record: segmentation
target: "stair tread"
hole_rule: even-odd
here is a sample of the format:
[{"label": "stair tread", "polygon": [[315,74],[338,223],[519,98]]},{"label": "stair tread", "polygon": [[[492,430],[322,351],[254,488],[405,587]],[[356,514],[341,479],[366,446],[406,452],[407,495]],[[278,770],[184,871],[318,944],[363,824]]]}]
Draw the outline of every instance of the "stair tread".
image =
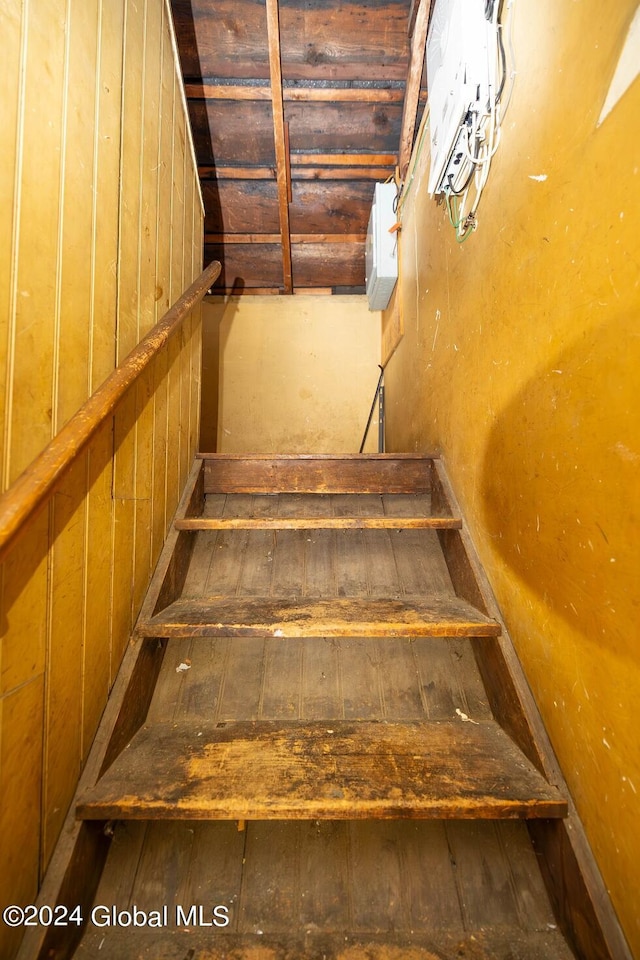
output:
[{"label": "stair tread", "polygon": [[544,779],[495,721],[474,722],[461,716],[451,721],[295,721],[163,722],[143,727],[94,787],[79,798],[76,814],[79,819],[342,819],[525,818],[566,816],[567,804],[558,791]]},{"label": "stair tread", "polygon": [[412,636],[497,636],[501,632],[499,623],[483,614],[462,598],[447,596],[396,599],[376,598],[301,598],[293,599],[266,597],[221,597],[178,599],[148,619],[140,619],[136,629],[139,636],[173,637],[178,636],[233,636],[322,637],[348,636],[359,637]]},{"label": "stair tread", "polygon": [[261,517],[190,517],[178,519],[173,523],[176,530],[222,530],[229,529],[258,530],[299,529],[303,530],[322,529],[398,529],[460,529],[463,523],[459,517],[426,517],[422,516],[408,517],[397,516],[369,517],[358,516],[324,517],[291,517],[265,516]]}]

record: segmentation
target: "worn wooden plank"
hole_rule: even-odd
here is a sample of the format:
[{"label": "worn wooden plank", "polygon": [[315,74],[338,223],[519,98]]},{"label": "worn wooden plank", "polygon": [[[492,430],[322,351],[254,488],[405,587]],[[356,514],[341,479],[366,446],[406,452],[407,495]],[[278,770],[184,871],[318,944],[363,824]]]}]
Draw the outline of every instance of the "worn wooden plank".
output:
[{"label": "worn wooden plank", "polygon": [[432,0],[419,0],[418,7],[412,29],[411,43],[401,127],[399,165],[401,179],[405,177],[410,158],[413,145],[419,98],[420,89],[423,73],[428,23]]},{"label": "worn wooden plank", "polygon": [[427,465],[430,458],[375,455],[358,455],[338,457],[316,455],[306,456],[265,456],[243,457],[202,454],[205,474],[205,493],[227,492],[273,493],[278,492],[325,493],[421,493],[430,491],[430,475]]},{"label": "worn wooden plank", "polygon": [[225,723],[163,723],[143,728],[93,789],[79,797],[76,813],[80,819],[289,819],[504,818],[556,817],[566,814],[566,800],[548,784],[495,723],[391,723],[331,721],[304,722],[232,721]]},{"label": "worn wooden plank", "polygon": [[[410,931],[399,933],[392,928],[381,933],[384,917],[375,932],[358,935],[311,930],[298,927],[294,933],[278,931],[265,934],[256,922],[253,930],[240,934],[220,935],[220,931],[193,928],[157,930],[113,927],[107,930],[96,930],[75,955],[78,960],[120,960],[125,957],[135,960],[183,960],[191,956],[208,960],[256,960],[263,957],[267,960],[398,960],[457,960],[464,957],[500,960],[574,960],[574,956],[558,931],[530,934],[511,929],[492,929],[456,935],[448,930],[436,930],[416,935]],[[268,907],[262,915],[268,917]]]},{"label": "worn wooden plank", "polygon": [[290,122],[292,131],[291,148],[293,152],[307,152],[315,148],[322,155],[335,151],[347,154],[361,154],[372,149],[379,154],[391,155],[396,151],[400,134],[402,109],[401,103],[387,102],[352,102],[346,107],[342,103],[330,102],[293,101],[285,104],[285,118]]},{"label": "worn wooden plank", "polygon": [[301,684],[303,661],[303,646],[299,643],[283,644],[278,640],[268,639],[265,644],[264,677],[260,708],[260,719],[296,719],[300,717]]},{"label": "worn wooden plank", "polygon": [[258,599],[219,597],[203,599],[178,600],[148,619],[140,618],[135,629],[140,636],[232,636],[277,637],[352,636],[382,637],[391,636],[495,636],[500,632],[499,624],[476,611],[466,602],[454,597],[432,597],[427,600],[398,600],[349,598],[294,600],[263,597]]},{"label": "worn wooden plank", "polygon": [[343,703],[342,712],[345,719],[363,719],[367,720],[382,719],[384,715],[381,688],[380,670],[382,663],[377,647],[369,638],[344,638],[338,641],[340,645],[340,657]]},{"label": "worn wooden plank", "polygon": [[[293,198],[290,211],[292,233],[328,233],[339,232],[347,234],[358,232],[366,233],[373,195],[373,185],[370,180],[363,179],[359,182],[343,182],[338,179],[338,167],[330,172],[335,182],[307,180],[298,179],[303,175],[300,167],[294,169],[296,178],[293,184]],[[387,169],[383,180],[390,173]],[[352,172],[349,180],[353,179]]]},{"label": "worn wooden plank", "polygon": [[256,518],[187,518],[175,520],[174,527],[178,530],[222,530],[226,529],[273,530],[285,529],[300,530],[340,529],[424,529],[455,528],[461,527],[461,519],[451,517],[323,517],[306,518],[278,517]]},{"label": "worn wooden plank", "polygon": [[[153,615],[154,612],[180,595],[188,571],[189,561],[193,547],[194,533],[182,532],[172,529],[167,537],[146,596],[141,608],[140,616],[143,620]],[[177,517],[201,512],[203,503],[203,479],[201,462],[197,460],[194,464],[176,512]]]},{"label": "worn wooden plank", "polygon": [[280,52],[280,32],[278,0],[266,0],[267,31],[270,75],[272,94],[272,109],[278,194],[283,270],[284,294],[292,294],[293,285],[289,210],[291,182],[290,178],[288,126],[285,119],[282,95],[282,76]]},{"label": "worn wooden plank", "polygon": [[431,719],[453,718],[459,710],[474,720],[491,719],[492,715],[469,640],[448,638],[436,639],[417,638],[412,644],[420,689],[427,716]]},{"label": "worn wooden plank", "polygon": [[[216,234],[205,234],[205,243],[212,244],[232,244],[277,243],[281,240],[279,234],[264,233]],[[342,234],[338,233],[330,234],[291,234],[291,243],[362,243],[366,241],[366,234]]]},{"label": "worn wooden plank", "polygon": [[222,723],[240,716],[250,719],[258,719],[260,711],[264,673],[265,643],[263,639],[254,637],[241,637],[229,646],[227,658],[221,680],[218,709],[218,715]]},{"label": "worn wooden plank", "polygon": [[334,640],[307,638],[300,641],[303,652],[302,672],[300,681],[301,695],[300,717],[310,720],[341,717],[343,701],[338,641]]},{"label": "worn wooden plank", "polygon": [[204,250],[205,260],[222,259],[224,263],[224,268],[214,287],[214,292],[218,293],[221,289],[229,288],[233,290],[233,295],[237,295],[239,291],[244,292],[253,287],[264,288],[273,288],[280,294],[282,287],[282,258],[279,244],[243,245],[231,245],[227,247],[206,244]]},{"label": "worn wooden plank", "polygon": [[[313,79],[360,80],[365,65],[376,80],[405,80],[407,59],[406,0],[389,0],[376,6],[376,15],[372,17],[372,8],[361,0],[344,4],[329,4],[315,0],[304,4],[281,4],[282,53],[283,73],[287,79]],[[215,16],[208,16],[206,4],[194,5],[186,0],[173,0],[172,4],[179,40],[183,74],[194,81],[203,78],[266,80],[269,75],[264,4],[249,0],[218,0]]]},{"label": "worn wooden plank", "polygon": [[310,287],[358,287],[364,294],[365,274],[364,268],[365,258],[365,243],[342,244],[315,244],[307,243],[292,245],[292,253],[296,284],[299,288]]},{"label": "worn wooden plank", "polygon": [[[324,86],[288,86],[283,89],[283,101],[326,102],[361,102],[374,103],[403,102],[404,90],[400,87],[386,87],[374,84],[366,87],[345,87],[325,82]],[[255,100],[271,100],[272,95],[271,86],[263,84],[243,84],[205,82],[201,83],[185,83],[185,93],[188,99],[230,100],[240,101]],[[382,159],[374,162],[384,162]]]},{"label": "worn wooden plank", "polygon": [[[298,858],[299,824],[269,821],[250,824],[246,839],[245,856],[252,865],[252,870],[245,872],[238,912],[238,930],[243,933],[250,933],[259,930],[262,934],[278,932],[288,928],[298,913],[299,896],[298,871]],[[273,863],[278,865],[277,882],[273,882]],[[272,882],[264,883],[265,877],[270,877]]]}]

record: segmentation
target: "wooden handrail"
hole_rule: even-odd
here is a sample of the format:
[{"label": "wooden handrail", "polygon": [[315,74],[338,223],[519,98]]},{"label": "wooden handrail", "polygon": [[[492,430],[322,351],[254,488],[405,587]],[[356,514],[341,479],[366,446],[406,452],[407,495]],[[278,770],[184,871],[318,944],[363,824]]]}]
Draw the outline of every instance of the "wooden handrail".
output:
[{"label": "wooden handrail", "polygon": [[129,389],[134,384],[153,358],[179,328],[185,318],[208,291],[221,272],[221,264],[214,260],[199,276],[159,321],[73,416],[0,498],[0,561],[2,560],[23,528],[46,504],[64,475]]}]

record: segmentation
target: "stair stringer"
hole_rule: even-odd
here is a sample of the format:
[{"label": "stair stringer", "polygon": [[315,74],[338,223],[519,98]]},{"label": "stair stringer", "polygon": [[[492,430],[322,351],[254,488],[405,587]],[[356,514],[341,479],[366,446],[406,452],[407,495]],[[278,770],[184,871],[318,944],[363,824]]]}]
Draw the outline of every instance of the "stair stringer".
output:
[{"label": "stair stringer", "polygon": [[[539,711],[496,599],[465,522],[460,529],[439,530],[438,534],[449,572],[457,594],[500,623],[502,628],[499,636],[471,642],[494,716],[527,757],[568,800],[568,816],[561,820],[529,821],[527,826],[538,857],[548,893],[563,932],[579,957],[585,960],[633,960],[631,953]],[[442,460],[433,460],[432,498],[438,507],[461,517],[460,508]]]}]

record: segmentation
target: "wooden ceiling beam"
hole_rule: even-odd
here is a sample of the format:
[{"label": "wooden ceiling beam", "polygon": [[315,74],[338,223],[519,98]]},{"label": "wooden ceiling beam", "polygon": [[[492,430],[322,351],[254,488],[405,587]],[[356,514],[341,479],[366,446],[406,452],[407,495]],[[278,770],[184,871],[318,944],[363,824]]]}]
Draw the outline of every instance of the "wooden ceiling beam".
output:
[{"label": "wooden ceiling beam", "polygon": [[[236,233],[206,233],[204,239],[205,244],[244,244],[261,243],[280,244],[280,234],[272,234],[248,233],[244,234]],[[365,243],[367,234],[358,233],[350,234],[328,234],[291,234],[291,244],[323,243]]]},{"label": "wooden ceiling beam", "polygon": [[[280,288],[276,287],[247,287],[242,290],[242,296],[277,296],[281,294]],[[333,289],[330,287],[294,287],[292,291],[293,295],[316,295],[329,296],[333,294]],[[235,296],[239,296],[238,291],[232,287],[216,287],[211,295],[205,299],[220,297]]]},{"label": "wooden ceiling beam", "polygon": [[[356,168],[346,167],[295,167],[292,172],[292,181],[325,180],[351,180],[355,181],[374,180],[385,180],[391,175],[392,169],[391,165],[383,167],[360,167]],[[202,181],[243,180],[272,180],[277,179],[275,169],[271,167],[208,167],[204,166],[199,169],[199,175]]]},{"label": "wooden ceiling beam", "polygon": [[416,0],[417,6],[411,39],[411,43],[402,120],[399,153],[399,170],[401,180],[405,177],[411,154],[416,122],[426,45],[427,31],[430,11],[433,0]]},{"label": "wooden ceiling beam", "polygon": [[[404,95],[404,89],[394,88],[289,87],[283,87],[282,94],[284,102],[364,102],[377,103],[402,102]],[[271,87],[267,85],[243,84],[223,84],[189,83],[185,85],[186,99],[199,100],[267,101],[271,100]]]},{"label": "wooden ceiling beam", "polygon": [[281,65],[279,17],[278,0],[266,0],[267,26],[272,105],[276,162],[276,173],[278,192],[280,225],[281,229],[284,292],[290,295],[293,291],[291,245],[289,221],[289,198],[291,190],[286,142]]},{"label": "wooden ceiling beam", "polygon": [[328,153],[323,154],[298,152],[291,155],[291,166],[347,166],[351,167],[376,165],[377,166],[395,166],[397,162],[397,156],[393,154],[366,154],[362,153],[352,154]]}]

